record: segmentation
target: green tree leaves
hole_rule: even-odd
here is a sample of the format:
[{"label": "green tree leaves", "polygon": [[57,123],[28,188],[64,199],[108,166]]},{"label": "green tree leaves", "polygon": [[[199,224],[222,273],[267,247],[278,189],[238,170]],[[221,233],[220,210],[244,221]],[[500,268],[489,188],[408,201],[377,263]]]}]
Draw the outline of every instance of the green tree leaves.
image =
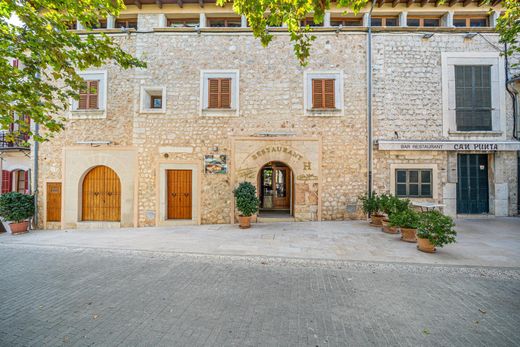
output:
[{"label": "green tree leaves", "polygon": [[[40,141],[63,129],[64,125],[63,111],[68,107],[71,99],[78,99],[78,93],[82,80],[77,72],[92,67],[99,67],[109,62],[113,62],[123,68],[144,67],[144,63],[127,53],[109,37],[102,33],[93,33],[91,28],[99,24],[99,18],[105,18],[109,15],[117,16],[124,5],[122,0],[65,0],[61,1],[43,0],[0,0],[0,77],[0,127],[5,130],[12,123],[18,123],[18,130],[13,134],[14,138],[23,132]],[[43,135],[34,136],[21,115],[27,116],[43,128]],[[68,30],[68,25],[78,20],[86,30],[86,34],[82,35]],[[22,24],[16,26],[9,20],[16,15]],[[18,59],[20,67],[15,69],[12,65],[12,59]]]}]

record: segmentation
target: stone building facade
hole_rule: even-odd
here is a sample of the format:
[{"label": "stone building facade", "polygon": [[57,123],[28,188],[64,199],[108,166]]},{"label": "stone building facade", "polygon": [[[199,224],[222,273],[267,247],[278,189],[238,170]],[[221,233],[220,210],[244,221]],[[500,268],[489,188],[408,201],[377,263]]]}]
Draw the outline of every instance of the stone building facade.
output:
[{"label": "stone building facade", "polygon": [[[105,30],[127,50],[149,63],[145,69],[122,70],[112,64],[100,69],[82,72],[86,80],[97,80],[96,109],[82,109],[76,102],[69,113],[65,131],[39,148],[39,223],[46,228],[84,228],[104,226],[172,226],[182,224],[233,223],[237,218],[232,191],[240,181],[250,181],[257,187],[265,214],[283,212],[283,218],[298,221],[337,220],[361,218],[357,197],[366,192],[368,184],[367,69],[367,14],[345,16],[336,8],[327,14],[324,27],[316,29],[311,58],[307,66],[301,67],[295,59],[288,36],[283,28],[271,28],[276,39],[264,49],[241,18],[234,16],[230,7],[221,8],[211,4],[166,4],[162,7],[142,1],[141,9],[130,4],[120,19],[109,19]],[[490,214],[515,215],[517,206],[517,143],[511,139],[513,115],[510,102],[505,102],[505,83],[500,85],[497,129],[487,133],[450,133],[444,129],[449,120],[443,100],[443,63],[454,53],[481,55],[503,70],[503,60],[497,53],[498,38],[490,28],[478,28],[479,36],[466,38],[466,34],[477,30],[473,28],[455,28],[451,25],[458,12],[485,15],[491,28],[494,16],[475,4],[444,7],[399,4],[393,8],[391,2],[374,10],[373,16],[393,18],[402,26],[374,28],[372,69],[373,73],[372,103],[374,144],[373,187],[378,192],[396,192],[396,169],[431,169],[431,195],[416,198],[444,204],[448,214],[456,214],[457,172],[453,173],[453,162],[457,163],[457,150],[402,150],[411,144],[432,141],[445,147],[452,140],[500,143],[500,150],[483,150],[493,168],[489,170]],[[230,80],[229,107],[224,109],[209,107],[212,79]],[[333,107],[314,108],[314,80],[333,80]],[[434,13],[441,27],[425,28],[406,28],[407,18],[431,17]],[[49,205],[48,190],[54,184],[61,184],[62,192],[60,207]],[[111,29],[121,19],[136,20],[137,29]],[[210,27],[211,21],[220,21],[227,16],[241,27]],[[198,26],[167,27],[169,23],[188,22],[199,19]],[[47,218],[49,209],[60,210],[60,219]],[[102,209],[117,209],[117,213],[104,215]],[[349,21],[359,21],[359,27],[347,27]],[[342,15],[344,26],[333,26]],[[426,39],[424,33],[435,33]]]}]

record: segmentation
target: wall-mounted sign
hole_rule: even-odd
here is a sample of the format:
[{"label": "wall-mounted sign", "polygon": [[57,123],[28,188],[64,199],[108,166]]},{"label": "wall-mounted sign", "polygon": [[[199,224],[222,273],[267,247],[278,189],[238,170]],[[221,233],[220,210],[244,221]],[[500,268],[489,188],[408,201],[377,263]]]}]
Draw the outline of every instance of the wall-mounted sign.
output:
[{"label": "wall-mounted sign", "polygon": [[226,174],[227,172],[227,156],[225,155],[205,155],[204,157],[204,161],[205,173],[208,174]]},{"label": "wall-mounted sign", "polygon": [[295,150],[285,146],[268,146],[258,151],[251,156],[255,160],[260,157],[269,153],[285,153],[289,155],[297,160],[302,160],[303,156]]},{"label": "wall-mounted sign", "polygon": [[439,141],[419,141],[383,140],[378,140],[378,150],[392,150],[425,151],[483,151],[487,152],[500,151],[520,151],[520,141],[457,141],[453,140]]}]

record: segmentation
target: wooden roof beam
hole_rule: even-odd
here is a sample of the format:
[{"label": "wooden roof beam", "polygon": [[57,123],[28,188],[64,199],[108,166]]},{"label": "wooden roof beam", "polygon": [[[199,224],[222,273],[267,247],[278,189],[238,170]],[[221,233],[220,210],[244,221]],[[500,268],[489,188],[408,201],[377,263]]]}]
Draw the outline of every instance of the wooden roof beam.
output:
[{"label": "wooden roof beam", "polygon": [[501,0],[494,0],[491,5],[494,6],[495,6],[501,2]]},{"label": "wooden roof beam", "polygon": [[396,7],[400,2],[400,0],[393,0],[392,5],[392,7]]},{"label": "wooden roof beam", "polygon": [[451,7],[459,1],[457,0],[450,0],[449,3],[450,8]]},{"label": "wooden roof beam", "polygon": [[204,6],[204,0],[199,0],[199,5],[202,9]]},{"label": "wooden roof beam", "polygon": [[473,0],[464,0],[463,5],[463,7],[465,7],[469,5]]},{"label": "wooden roof beam", "polygon": [[409,7],[416,1],[414,0],[408,0],[407,3],[407,7]]},{"label": "wooden roof beam", "polygon": [[421,7],[424,7],[428,2],[428,0],[421,0],[421,5],[420,3]]},{"label": "wooden roof beam", "polygon": [[156,0],[156,3],[159,8],[162,9],[163,5],[163,4],[162,0]]},{"label": "wooden roof beam", "polygon": [[177,3],[180,8],[183,8],[183,0],[177,0]]},{"label": "wooden roof beam", "polygon": [[140,9],[142,8],[142,4],[141,4],[140,0],[134,0],[134,4]]},{"label": "wooden roof beam", "polygon": [[377,0],[377,5],[380,9],[383,5],[384,3],[384,0]]}]

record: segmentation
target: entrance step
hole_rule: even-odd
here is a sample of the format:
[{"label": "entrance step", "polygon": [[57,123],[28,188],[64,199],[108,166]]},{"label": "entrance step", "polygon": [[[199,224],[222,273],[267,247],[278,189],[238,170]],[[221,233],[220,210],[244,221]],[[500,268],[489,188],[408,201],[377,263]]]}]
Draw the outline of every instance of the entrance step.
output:
[{"label": "entrance step", "polygon": [[293,222],[296,220],[292,217],[264,217],[258,216],[257,218],[257,222],[260,223],[264,223],[283,222]]},{"label": "entrance step", "polygon": [[87,222],[77,222],[76,227],[78,229],[112,229],[119,228],[121,227],[120,222],[99,222],[95,221],[91,222],[89,221],[85,221]]}]

